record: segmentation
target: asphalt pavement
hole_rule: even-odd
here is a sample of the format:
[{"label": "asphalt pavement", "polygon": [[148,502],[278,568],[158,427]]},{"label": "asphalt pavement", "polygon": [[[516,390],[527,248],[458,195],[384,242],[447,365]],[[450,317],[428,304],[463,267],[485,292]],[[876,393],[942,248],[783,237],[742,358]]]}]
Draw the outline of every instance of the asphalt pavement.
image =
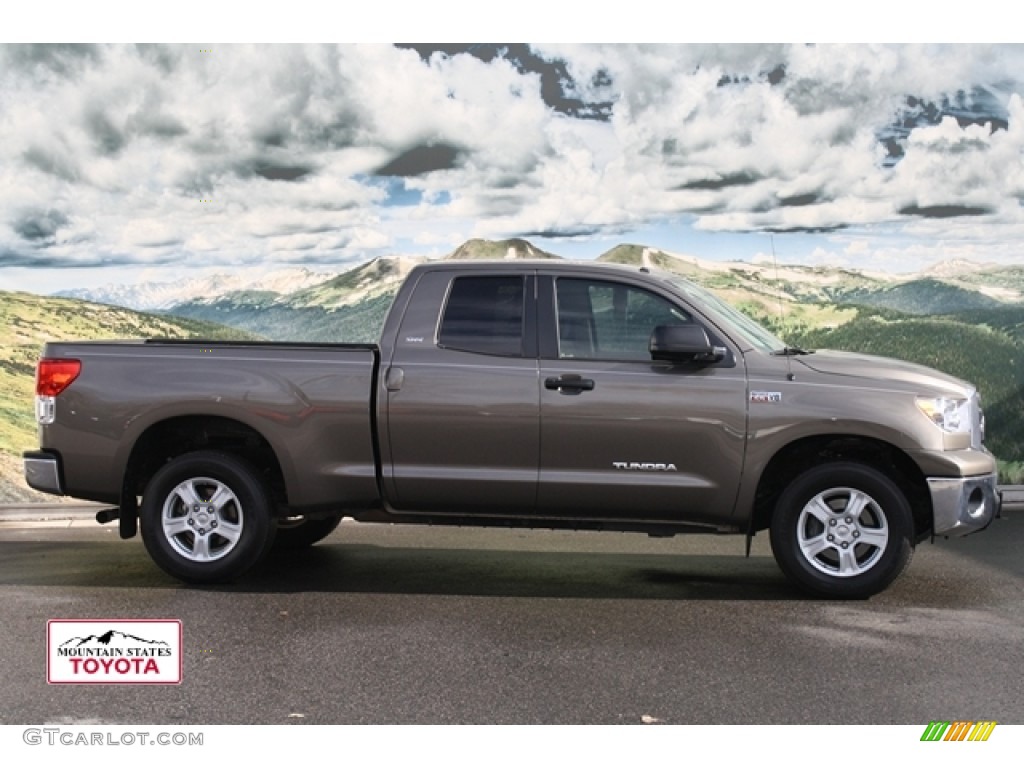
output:
[{"label": "asphalt pavement", "polygon": [[[0,641],[5,669],[0,695],[0,723],[201,723],[205,724],[516,723],[536,724],[863,723],[924,724],[936,719],[994,720],[1024,724],[1020,679],[1024,661],[1024,518],[1014,506],[986,531],[967,538],[921,545],[903,578],[870,601],[838,602],[808,599],[786,582],[775,565],[765,536],[755,539],[751,558],[744,558],[742,537],[686,536],[657,540],[634,534],[432,528],[345,523],[328,539],[305,553],[277,555],[258,571],[235,585],[189,588],[164,575],[150,561],[139,539],[121,542],[114,526],[92,522],[96,509],[0,510]],[[184,672],[180,686],[55,686],[46,683],[46,621],[55,618],[176,618],[184,624]]]}]

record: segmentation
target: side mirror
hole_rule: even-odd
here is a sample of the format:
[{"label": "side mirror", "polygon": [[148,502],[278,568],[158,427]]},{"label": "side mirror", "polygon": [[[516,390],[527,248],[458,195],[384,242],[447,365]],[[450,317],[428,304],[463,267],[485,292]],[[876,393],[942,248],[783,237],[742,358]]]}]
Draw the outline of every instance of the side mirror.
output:
[{"label": "side mirror", "polygon": [[694,362],[711,363],[718,362],[725,358],[726,348],[712,345],[704,328],[696,323],[690,323],[682,325],[658,326],[654,329],[650,341],[650,352],[652,360],[660,360],[680,362]]}]

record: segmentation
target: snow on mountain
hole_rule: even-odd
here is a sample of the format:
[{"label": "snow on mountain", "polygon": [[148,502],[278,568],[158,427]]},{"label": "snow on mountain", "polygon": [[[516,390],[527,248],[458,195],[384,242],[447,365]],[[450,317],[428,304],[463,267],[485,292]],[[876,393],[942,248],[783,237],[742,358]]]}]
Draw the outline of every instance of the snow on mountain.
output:
[{"label": "snow on mountain", "polygon": [[176,282],[155,282],[135,284],[113,284],[90,289],[76,289],[59,292],[55,295],[126,307],[138,310],[167,310],[177,305],[193,301],[214,300],[227,293],[238,291],[269,291],[281,294],[286,294],[309,288],[332,279],[334,274],[314,272],[304,268],[290,268],[273,271],[257,276],[245,273],[209,275]]},{"label": "snow on mountain", "polygon": [[935,264],[918,274],[923,277],[929,276],[938,278],[951,277],[957,277],[968,274],[999,269],[1000,265],[990,262],[982,263],[964,259],[950,259]]},{"label": "snow on mountain", "polygon": [[288,305],[295,307],[311,307],[334,308],[353,305],[365,299],[385,293],[394,292],[416,264],[422,263],[423,259],[412,257],[389,257],[375,259],[313,286],[308,289],[290,293],[287,298]]}]

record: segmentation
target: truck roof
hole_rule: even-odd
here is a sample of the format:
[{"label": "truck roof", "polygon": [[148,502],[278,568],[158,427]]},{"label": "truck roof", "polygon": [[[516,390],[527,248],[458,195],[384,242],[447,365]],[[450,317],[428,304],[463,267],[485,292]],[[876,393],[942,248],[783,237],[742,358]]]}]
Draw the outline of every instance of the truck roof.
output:
[{"label": "truck roof", "polygon": [[498,271],[514,271],[520,269],[527,271],[539,269],[573,271],[580,270],[611,271],[619,273],[634,274],[638,273],[657,274],[660,270],[631,265],[585,260],[539,259],[496,259],[494,260],[446,260],[432,261],[420,264],[413,268],[412,272],[423,271],[467,271],[471,270]]}]

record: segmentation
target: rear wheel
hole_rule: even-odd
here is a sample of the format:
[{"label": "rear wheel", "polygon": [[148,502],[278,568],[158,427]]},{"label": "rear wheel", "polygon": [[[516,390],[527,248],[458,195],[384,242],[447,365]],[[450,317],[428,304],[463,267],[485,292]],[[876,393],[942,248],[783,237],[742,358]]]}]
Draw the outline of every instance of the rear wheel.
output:
[{"label": "rear wheel", "polygon": [[866,465],[850,462],[835,462],[813,468],[800,475],[784,490],[777,503],[771,525],[771,543],[778,565],[788,577],[810,592],[827,597],[864,598],[883,590],[906,569],[913,551],[913,521],[908,502],[899,487],[884,474]]},{"label": "rear wheel", "polygon": [[337,528],[342,519],[341,513],[320,518],[309,518],[304,516],[291,518],[284,518],[278,521],[278,527],[274,544],[274,550],[293,550],[307,548],[327,537]]},{"label": "rear wheel", "polygon": [[165,572],[186,582],[212,583],[232,580],[251,568],[265,556],[274,538],[273,500],[262,481],[249,464],[232,455],[214,451],[199,451],[181,456],[167,463],[155,474],[146,487],[140,512],[141,528],[145,545],[151,557]]}]

